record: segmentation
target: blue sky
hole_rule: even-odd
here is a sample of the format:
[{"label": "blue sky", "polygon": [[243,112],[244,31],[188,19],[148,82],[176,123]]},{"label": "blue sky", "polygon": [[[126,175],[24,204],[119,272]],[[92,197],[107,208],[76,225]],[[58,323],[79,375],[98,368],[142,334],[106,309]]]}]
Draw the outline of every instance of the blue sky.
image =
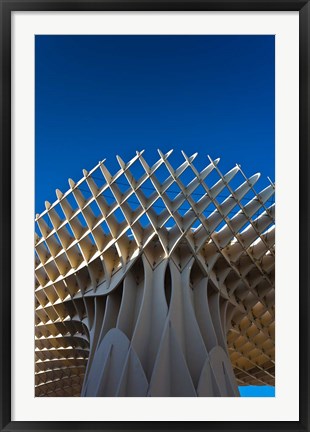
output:
[{"label": "blue sky", "polygon": [[239,387],[240,395],[243,397],[274,397],[275,395],[275,388],[271,386],[241,386],[243,387]]},{"label": "blue sky", "polygon": [[179,149],[188,153],[199,152],[198,164],[204,165],[207,161],[206,155],[210,154],[212,158],[221,157],[220,168],[223,172],[239,162],[248,176],[258,171],[262,173],[261,186],[269,175],[274,181],[274,36],[36,36],[36,212],[43,212],[45,199],[54,202],[56,187],[64,191],[68,189],[67,177],[77,180],[82,177],[82,168],[89,169],[107,156],[107,165],[113,171],[118,168],[114,155],[118,153],[126,161],[132,158],[136,150],[146,149],[146,158],[152,162],[157,158],[157,147],[166,152],[171,148],[175,149],[172,160],[178,163],[182,160]]},{"label": "blue sky", "polygon": [[[35,36],[35,123],[36,143],[35,212],[40,213],[45,210],[44,201],[55,202],[55,188],[65,191],[69,188],[68,177],[76,181],[82,177],[82,168],[89,170],[101,160],[107,158],[106,166],[113,172],[119,168],[114,156],[118,153],[126,162],[135,155],[135,151],[145,149],[145,157],[151,165],[158,157],[156,149],[160,148],[164,152],[175,149],[170,162],[176,165],[182,162],[181,149],[188,154],[198,151],[197,167],[202,168],[208,163],[207,154],[213,158],[222,157],[219,167],[223,173],[232,168],[236,163],[240,163],[244,172],[249,176],[257,172],[262,174],[258,189],[265,187],[268,183],[267,176],[275,180],[274,162],[275,117],[274,102],[274,36]],[[255,388],[254,395],[260,395]]]}]

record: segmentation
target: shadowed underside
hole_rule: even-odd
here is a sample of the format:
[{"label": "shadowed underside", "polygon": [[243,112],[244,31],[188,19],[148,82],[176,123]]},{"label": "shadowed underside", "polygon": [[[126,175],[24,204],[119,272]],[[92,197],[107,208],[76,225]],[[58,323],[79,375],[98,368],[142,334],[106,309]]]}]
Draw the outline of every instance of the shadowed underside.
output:
[{"label": "shadowed underside", "polygon": [[57,201],[53,204],[46,202],[46,212],[36,216],[38,231],[35,244],[36,304],[36,336],[35,396],[238,396],[238,385],[274,385],[274,233],[274,184],[270,185],[259,193],[254,190],[260,174],[246,178],[239,165],[223,175],[218,168],[219,159],[212,161],[199,173],[193,162],[198,154],[188,157],[183,153],[184,162],[175,169],[169,162],[170,152],[163,154],[159,151],[159,159],[151,168],[140,152],[128,164],[117,157],[121,169],[113,176],[102,161],[91,172],[83,171],[83,178],[76,183],[69,179],[70,189],[64,194],[57,189]]}]

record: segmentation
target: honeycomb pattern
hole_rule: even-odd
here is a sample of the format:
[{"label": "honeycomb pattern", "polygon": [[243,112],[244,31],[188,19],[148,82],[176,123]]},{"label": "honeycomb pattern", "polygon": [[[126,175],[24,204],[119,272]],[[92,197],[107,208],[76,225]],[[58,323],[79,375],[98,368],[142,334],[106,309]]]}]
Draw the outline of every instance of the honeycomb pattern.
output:
[{"label": "honeycomb pattern", "polygon": [[218,169],[219,159],[209,160],[209,164],[200,171],[194,165],[197,153],[189,157],[183,152],[184,162],[175,169],[168,161],[172,151],[164,154],[159,150],[159,160],[150,167],[140,151],[127,164],[117,155],[120,170],[111,175],[103,160],[89,172],[83,169],[83,178],[76,183],[69,178],[69,189],[66,193],[56,190],[57,200],[52,204],[45,202],[46,210],[36,217],[35,254],[35,346],[35,396],[80,396],[92,351],[99,314],[102,334],[119,325],[117,317],[125,300],[122,296],[127,274],[145,273],[145,264],[141,264],[142,258],[154,272],[168,258],[181,272],[191,266],[188,284],[194,292],[202,279],[207,277],[211,292],[218,292],[221,304],[225,304],[225,328],[227,339],[227,349],[238,385],[274,385],[275,375],[274,265],[275,261],[275,208],[274,199],[275,187],[273,183],[258,193],[254,188],[259,179],[259,173],[247,178],[238,164],[225,174]]}]

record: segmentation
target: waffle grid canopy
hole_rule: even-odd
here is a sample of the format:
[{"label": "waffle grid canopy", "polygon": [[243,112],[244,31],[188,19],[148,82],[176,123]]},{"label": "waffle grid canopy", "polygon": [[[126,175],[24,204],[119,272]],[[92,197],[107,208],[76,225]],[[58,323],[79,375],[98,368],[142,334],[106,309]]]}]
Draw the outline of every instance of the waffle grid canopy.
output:
[{"label": "waffle grid canopy", "polygon": [[260,174],[247,178],[238,164],[224,175],[219,168],[219,159],[209,161],[206,167],[199,172],[195,166],[196,153],[189,157],[183,152],[184,163],[174,168],[169,160],[172,150],[165,154],[158,150],[159,159],[150,167],[140,151],[127,164],[117,155],[120,168],[115,174],[110,173],[103,160],[90,171],[83,170],[83,178],[76,183],[69,178],[70,189],[65,193],[56,190],[57,200],[52,204],[45,202],[46,210],[36,217],[35,260],[35,395],[43,396],[238,396],[238,385],[274,385],[275,377],[274,317],[275,211],[273,182],[257,194],[256,189]]}]

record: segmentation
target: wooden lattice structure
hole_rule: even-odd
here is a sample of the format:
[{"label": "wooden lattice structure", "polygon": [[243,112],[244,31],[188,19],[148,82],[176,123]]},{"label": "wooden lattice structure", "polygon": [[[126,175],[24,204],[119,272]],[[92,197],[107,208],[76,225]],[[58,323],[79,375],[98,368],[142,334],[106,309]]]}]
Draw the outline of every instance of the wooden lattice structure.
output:
[{"label": "wooden lattice structure", "polygon": [[175,169],[169,162],[170,152],[163,154],[159,151],[160,159],[150,167],[140,151],[127,163],[117,156],[120,169],[112,175],[103,161],[90,171],[83,170],[83,178],[76,183],[69,179],[70,188],[66,193],[56,190],[57,199],[52,205],[46,201],[46,211],[36,217],[37,231],[35,243],[35,325],[35,395],[40,396],[238,396],[238,385],[274,385],[275,375],[274,318],[275,212],[273,183],[258,193],[255,189],[260,174],[247,178],[238,164],[224,175],[218,168],[219,159],[211,160],[200,173],[193,164],[197,154],[187,157],[183,151],[184,162]]}]

